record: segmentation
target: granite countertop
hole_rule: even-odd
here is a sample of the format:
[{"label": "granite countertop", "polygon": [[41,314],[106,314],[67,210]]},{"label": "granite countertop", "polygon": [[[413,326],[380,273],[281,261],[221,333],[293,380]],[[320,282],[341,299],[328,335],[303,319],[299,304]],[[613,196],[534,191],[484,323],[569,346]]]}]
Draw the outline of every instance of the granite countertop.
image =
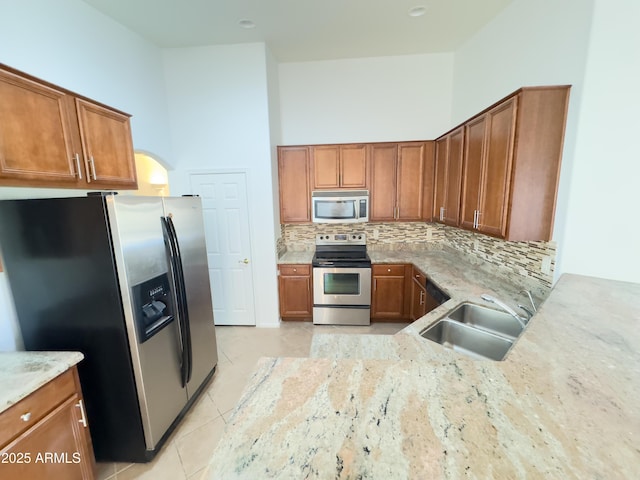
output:
[{"label": "granite countertop", "polygon": [[0,352],[0,412],[7,409],[79,362],[85,357],[81,352]]},{"label": "granite countertop", "polygon": [[[574,275],[563,275],[503,362],[473,360],[422,338],[418,333],[464,300],[482,304],[481,293],[491,293],[513,305],[526,299],[507,279],[492,275],[479,266],[475,269],[451,252],[369,252],[374,263],[414,263],[452,297],[449,301],[393,336],[315,334],[309,358],[262,358],[257,365],[202,478],[248,479],[253,478],[375,478],[640,478],[640,327],[640,285]],[[537,300],[547,297],[542,290]]]}]

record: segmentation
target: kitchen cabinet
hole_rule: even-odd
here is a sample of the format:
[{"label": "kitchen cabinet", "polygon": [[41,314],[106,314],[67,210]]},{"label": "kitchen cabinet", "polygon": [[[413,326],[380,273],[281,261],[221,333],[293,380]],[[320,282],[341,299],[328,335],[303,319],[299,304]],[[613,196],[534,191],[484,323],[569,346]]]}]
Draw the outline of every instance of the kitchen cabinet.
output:
[{"label": "kitchen cabinet", "polygon": [[279,291],[280,315],[283,320],[311,318],[313,313],[312,306],[312,286],[311,265],[305,264],[281,264],[279,267]]},{"label": "kitchen cabinet", "polygon": [[405,292],[406,284],[406,273],[407,267],[403,264],[392,265],[378,264],[372,266],[372,279],[373,285],[372,291],[371,318],[375,319],[398,320],[406,318],[406,313],[407,309],[405,304],[406,298]]},{"label": "kitchen cabinet", "polygon": [[67,480],[82,479],[94,479],[95,463],[76,366],[74,366],[0,414],[0,459],[3,478],[39,478]]},{"label": "kitchen cabinet", "polygon": [[66,90],[0,64],[0,185],[54,187],[91,189],[102,188],[137,189],[136,170],[128,115],[74,94]]},{"label": "kitchen cabinet", "polygon": [[437,222],[452,226],[459,226],[461,182],[462,178],[464,129],[460,127],[436,140],[434,191],[433,218]]},{"label": "kitchen cabinet", "polygon": [[311,192],[309,186],[309,146],[279,146],[278,151],[278,169],[280,212],[280,220],[281,224],[300,223],[311,223]]},{"label": "kitchen cabinet", "polygon": [[505,236],[507,206],[514,138],[514,130],[516,107],[516,98],[512,98],[473,121],[465,125],[467,140],[464,158],[464,167],[465,171],[463,179],[461,222],[462,228],[475,229],[483,233],[501,237]]},{"label": "kitchen cabinet", "polygon": [[464,175],[461,196],[461,227],[512,241],[547,241],[551,240],[568,100],[569,86],[523,88],[465,123]]},{"label": "kitchen cabinet", "polygon": [[370,149],[371,180],[370,187],[370,221],[417,221],[423,219],[423,203],[425,168],[425,153],[427,147],[425,142],[405,142],[407,143],[371,144]]},{"label": "kitchen cabinet", "polygon": [[353,144],[351,145],[321,145],[311,147],[313,190],[326,189],[367,189],[367,152],[365,144]]},{"label": "kitchen cabinet", "polygon": [[422,272],[413,266],[412,268],[411,283],[411,304],[410,317],[412,321],[419,319],[427,313],[426,296],[427,296],[425,287],[426,277]]}]

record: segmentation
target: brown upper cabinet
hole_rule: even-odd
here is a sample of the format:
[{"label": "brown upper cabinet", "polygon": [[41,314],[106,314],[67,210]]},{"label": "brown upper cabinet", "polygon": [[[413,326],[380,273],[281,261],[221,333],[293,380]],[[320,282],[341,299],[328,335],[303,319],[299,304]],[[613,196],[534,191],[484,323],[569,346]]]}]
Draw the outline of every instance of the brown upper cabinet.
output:
[{"label": "brown upper cabinet", "polygon": [[99,188],[136,189],[137,183],[134,156],[128,115],[95,102],[0,64],[0,185],[53,187],[90,189]]},{"label": "brown upper cabinet", "polygon": [[459,226],[461,184],[463,160],[464,129],[460,127],[436,140],[434,191],[433,214],[433,219],[438,222],[453,226]]},{"label": "brown upper cabinet", "polygon": [[569,92],[569,86],[523,88],[464,124],[465,138],[462,196],[461,227],[512,241],[547,241],[551,239]]},{"label": "brown upper cabinet", "polygon": [[432,152],[432,148],[427,148],[427,142],[405,142],[407,143],[370,144],[370,169],[371,173],[370,190],[370,221],[415,221],[423,219],[425,166],[425,159],[426,151]]},{"label": "brown upper cabinet", "polygon": [[278,168],[280,211],[280,220],[281,224],[298,223],[311,223],[311,194],[309,186],[309,153],[310,147],[304,146],[278,146]]},{"label": "brown upper cabinet", "polygon": [[324,145],[311,147],[312,158],[313,190],[325,189],[367,189],[367,161],[365,144],[354,144],[352,145]]}]

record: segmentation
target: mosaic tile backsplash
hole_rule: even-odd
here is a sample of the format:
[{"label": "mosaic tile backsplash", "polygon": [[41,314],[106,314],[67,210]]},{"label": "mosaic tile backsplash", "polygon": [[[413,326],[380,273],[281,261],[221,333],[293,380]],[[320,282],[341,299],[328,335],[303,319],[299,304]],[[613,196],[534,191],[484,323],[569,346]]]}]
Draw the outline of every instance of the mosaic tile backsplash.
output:
[{"label": "mosaic tile backsplash", "polygon": [[311,224],[281,225],[282,235],[277,244],[278,253],[285,251],[312,251],[315,246],[315,235],[321,233],[331,233],[364,232],[367,236],[368,249],[375,250],[391,249],[396,250],[417,250],[427,248],[452,248],[466,255],[472,259],[482,260],[494,267],[496,272],[508,276],[515,275],[523,280],[535,282],[544,288],[551,288],[556,256],[556,242],[509,242],[484,235],[434,223],[407,222],[402,223],[330,224]]}]

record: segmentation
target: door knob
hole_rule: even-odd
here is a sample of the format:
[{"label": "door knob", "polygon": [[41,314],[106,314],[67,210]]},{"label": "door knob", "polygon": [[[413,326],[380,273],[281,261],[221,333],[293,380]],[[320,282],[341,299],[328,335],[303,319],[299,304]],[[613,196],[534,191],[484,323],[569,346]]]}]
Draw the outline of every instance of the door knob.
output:
[{"label": "door knob", "polygon": [[238,263],[240,263],[249,264],[249,260],[250,259],[246,258],[243,260],[239,260]]}]

